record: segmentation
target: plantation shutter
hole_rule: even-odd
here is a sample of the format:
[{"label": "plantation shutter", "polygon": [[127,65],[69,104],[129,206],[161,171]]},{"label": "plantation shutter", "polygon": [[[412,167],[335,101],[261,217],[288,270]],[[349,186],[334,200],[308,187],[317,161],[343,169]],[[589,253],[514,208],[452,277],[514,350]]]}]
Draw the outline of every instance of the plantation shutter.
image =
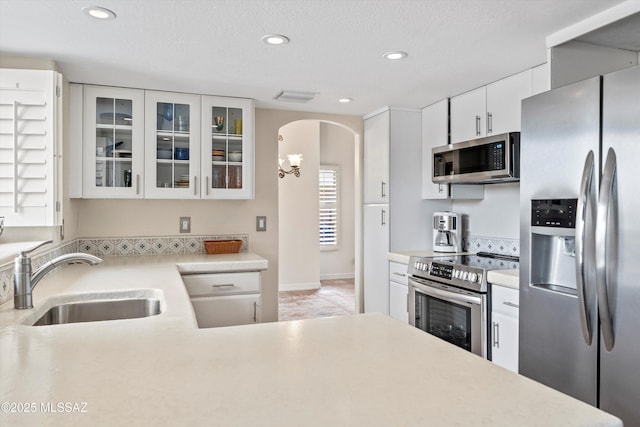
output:
[{"label": "plantation shutter", "polygon": [[319,173],[319,240],[321,248],[333,247],[338,246],[338,168],[333,166],[321,166]]}]

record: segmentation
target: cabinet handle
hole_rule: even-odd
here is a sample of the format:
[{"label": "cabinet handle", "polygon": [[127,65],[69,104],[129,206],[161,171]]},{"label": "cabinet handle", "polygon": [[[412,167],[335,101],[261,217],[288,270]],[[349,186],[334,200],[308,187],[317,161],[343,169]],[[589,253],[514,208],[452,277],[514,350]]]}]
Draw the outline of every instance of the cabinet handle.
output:
[{"label": "cabinet handle", "polygon": [[396,272],[393,272],[393,274],[398,276],[405,277],[408,275]]},{"label": "cabinet handle", "polygon": [[255,324],[257,321],[257,302],[254,301],[253,306],[253,320]]},{"label": "cabinet handle", "polygon": [[507,301],[503,301],[503,304],[511,307],[518,308],[519,308],[519,305],[515,303]]},{"label": "cabinet handle", "polygon": [[492,132],[492,114],[493,113],[489,112],[487,114],[487,134],[493,133]]},{"label": "cabinet handle", "polygon": [[499,348],[499,323],[495,322],[491,322],[493,323],[493,347],[498,348]]},{"label": "cabinet handle", "polygon": [[212,287],[215,288],[232,287],[236,286],[232,283],[228,283],[230,284],[213,284]]},{"label": "cabinet handle", "polygon": [[197,176],[195,176],[193,177],[194,185],[194,195],[197,195]]},{"label": "cabinet handle", "polygon": [[443,184],[438,184],[438,191],[439,193],[443,193],[444,187],[443,189]]},{"label": "cabinet handle", "polygon": [[139,193],[139,187],[140,175],[138,174],[136,174],[136,195],[140,194]]},{"label": "cabinet handle", "polygon": [[205,179],[205,193],[208,197],[209,193],[209,176],[206,176]]},{"label": "cabinet handle", "polygon": [[386,212],[383,208],[381,211],[381,224],[382,226],[386,225],[385,214]]},{"label": "cabinet handle", "polygon": [[475,118],[476,124],[475,122],[476,128],[476,136],[480,136],[481,134],[480,128],[481,126],[481,117],[478,115],[476,115]]},{"label": "cabinet handle", "polygon": [[383,181],[381,181],[381,197],[384,198],[386,197],[385,191],[385,187],[386,183]]}]

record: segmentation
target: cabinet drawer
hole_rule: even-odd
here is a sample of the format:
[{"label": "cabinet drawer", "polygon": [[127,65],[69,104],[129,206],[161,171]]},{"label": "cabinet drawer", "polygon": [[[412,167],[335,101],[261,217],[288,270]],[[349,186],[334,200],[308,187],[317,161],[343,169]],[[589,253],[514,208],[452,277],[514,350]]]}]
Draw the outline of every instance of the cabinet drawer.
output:
[{"label": "cabinet drawer", "polygon": [[249,293],[256,293],[260,292],[260,272],[241,272],[239,273],[227,273],[205,274],[183,275],[182,278],[190,298],[193,298],[216,295],[225,295]]},{"label": "cabinet drawer", "polygon": [[508,288],[496,285],[492,285],[491,289],[492,293],[492,311],[500,313],[518,318],[519,314],[519,290]]},{"label": "cabinet drawer", "polygon": [[408,266],[404,264],[393,262],[389,262],[389,280],[398,283],[403,284],[408,286],[408,275],[407,277]]}]

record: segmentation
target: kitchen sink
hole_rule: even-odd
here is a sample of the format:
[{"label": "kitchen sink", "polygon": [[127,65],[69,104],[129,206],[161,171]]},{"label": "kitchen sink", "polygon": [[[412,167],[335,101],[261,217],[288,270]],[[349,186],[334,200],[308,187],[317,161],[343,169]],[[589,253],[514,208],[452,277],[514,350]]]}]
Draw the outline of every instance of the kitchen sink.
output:
[{"label": "kitchen sink", "polygon": [[142,318],[157,315],[161,313],[161,307],[160,300],[153,298],[128,298],[126,299],[116,299],[93,301],[88,301],[60,304],[51,308],[34,323],[33,326],[41,326],[74,323],[129,319]]}]

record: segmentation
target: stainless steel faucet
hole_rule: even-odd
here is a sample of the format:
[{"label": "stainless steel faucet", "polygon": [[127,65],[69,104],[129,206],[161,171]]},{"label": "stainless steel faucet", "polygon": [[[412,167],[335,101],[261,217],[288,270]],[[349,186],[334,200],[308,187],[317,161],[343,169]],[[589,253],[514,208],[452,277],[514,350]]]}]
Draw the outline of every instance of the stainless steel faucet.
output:
[{"label": "stainless steel faucet", "polygon": [[27,251],[22,251],[19,256],[15,258],[14,285],[14,308],[19,309],[28,309],[33,308],[32,291],[43,277],[53,270],[62,265],[84,263],[93,266],[102,262],[102,259],[86,253],[72,253],[63,255],[45,263],[32,274],[31,258],[27,254],[46,244],[52,243],[52,241],[46,241]]}]

